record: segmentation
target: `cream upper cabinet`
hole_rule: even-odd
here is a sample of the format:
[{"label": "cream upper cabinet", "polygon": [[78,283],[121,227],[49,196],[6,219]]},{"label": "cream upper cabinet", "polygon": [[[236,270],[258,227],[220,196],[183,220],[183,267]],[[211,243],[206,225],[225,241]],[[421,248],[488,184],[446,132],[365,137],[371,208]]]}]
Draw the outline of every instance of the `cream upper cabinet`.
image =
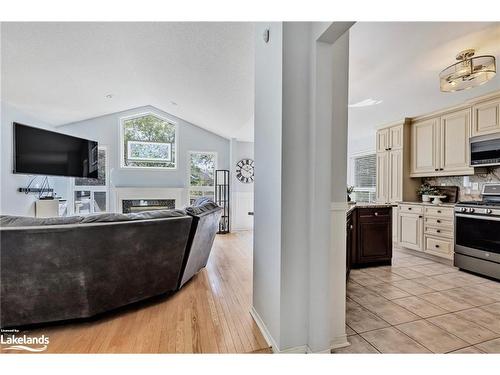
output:
[{"label": "cream upper cabinet", "polygon": [[378,131],[377,130],[376,139],[376,151],[379,152],[383,152],[388,150],[389,146],[389,135],[390,137],[389,129],[382,129]]},{"label": "cream upper cabinet", "polygon": [[388,165],[389,177],[389,181],[388,202],[398,202],[403,200],[403,194],[402,190],[403,186],[403,149],[398,149],[396,150],[392,150],[388,152],[389,158]]},{"label": "cream upper cabinet", "polygon": [[398,125],[400,126],[396,126],[389,128],[389,150],[395,150],[402,149],[403,147],[403,140],[404,142],[403,133],[403,125]]},{"label": "cream upper cabinet", "polygon": [[411,136],[412,140],[411,165],[411,174],[421,174],[419,175],[431,174],[438,170],[437,149],[439,134],[437,131],[439,124],[439,118],[434,118],[422,121],[418,121],[412,124]]},{"label": "cream upper cabinet", "polygon": [[470,146],[469,142],[470,132],[471,113],[470,109],[466,109],[441,116],[440,127],[440,161],[439,170],[446,173],[451,172],[460,172],[473,174],[474,170],[470,166]]},{"label": "cream upper cabinet", "polygon": [[411,176],[415,177],[451,175],[470,175],[474,173],[474,169],[469,166],[470,160],[470,147],[469,143],[471,122],[471,117],[470,108],[467,108],[444,114],[438,117],[417,121],[412,124]]},{"label": "cream upper cabinet", "polygon": [[476,136],[500,132],[500,98],[496,98],[485,102],[479,103],[473,106],[473,117],[472,136]]},{"label": "cream upper cabinet", "polygon": [[378,152],[376,155],[376,201],[381,203],[385,203],[389,202],[389,178],[390,174],[389,169],[389,153],[384,151],[385,152]]}]

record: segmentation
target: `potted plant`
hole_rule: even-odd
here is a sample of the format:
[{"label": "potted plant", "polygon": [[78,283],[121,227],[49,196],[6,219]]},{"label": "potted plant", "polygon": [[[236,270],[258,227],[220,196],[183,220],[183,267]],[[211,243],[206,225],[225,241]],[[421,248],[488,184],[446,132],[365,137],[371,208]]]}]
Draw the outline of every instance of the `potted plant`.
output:
[{"label": "potted plant", "polygon": [[432,186],[428,183],[423,183],[417,190],[417,194],[421,195],[422,197],[422,201],[425,202],[430,202],[430,196],[438,194],[438,190],[433,186]]},{"label": "potted plant", "polygon": [[354,186],[347,186],[347,201],[350,202],[351,200],[350,194],[354,191]]}]

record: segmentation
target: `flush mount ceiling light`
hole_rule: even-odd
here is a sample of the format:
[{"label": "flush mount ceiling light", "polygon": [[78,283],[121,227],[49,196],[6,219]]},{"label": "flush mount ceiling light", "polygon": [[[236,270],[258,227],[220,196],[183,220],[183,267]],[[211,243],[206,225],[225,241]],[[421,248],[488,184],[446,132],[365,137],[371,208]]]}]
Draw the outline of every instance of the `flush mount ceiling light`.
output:
[{"label": "flush mount ceiling light", "polygon": [[382,103],[382,100],[375,100],[371,98],[360,101],[358,103],[347,105],[352,108],[353,108],[370,106],[375,105]]},{"label": "flush mount ceiling light", "polygon": [[475,53],[475,49],[467,49],[457,54],[456,59],[458,62],[446,68],[439,74],[440,82],[440,88],[442,92],[450,92],[459,91],[475,87],[484,84],[493,78],[496,73],[496,62],[494,56],[488,55],[478,56],[474,57]]}]

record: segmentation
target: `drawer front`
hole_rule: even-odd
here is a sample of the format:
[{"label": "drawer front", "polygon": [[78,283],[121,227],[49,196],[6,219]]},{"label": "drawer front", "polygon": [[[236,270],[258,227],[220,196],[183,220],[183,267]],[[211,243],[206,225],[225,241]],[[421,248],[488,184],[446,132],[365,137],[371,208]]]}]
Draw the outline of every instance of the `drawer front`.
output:
[{"label": "drawer front", "polygon": [[392,208],[382,207],[378,208],[358,208],[357,210],[358,214],[358,218],[361,220],[375,219],[379,218],[380,219],[384,218],[390,220],[392,216]]},{"label": "drawer front", "polygon": [[451,257],[453,253],[453,241],[450,239],[440,239],[433,237],[425,236],[425,251],[435,255],[446,257]]},{"label": "drawer front", "polygon": [[400,204],[399,207],[400,212],[404,213],[408,213],[423,214],[423,207],[419,205],[410,205]]},{"label": "drawer front", "polygon": [[426,216],[432,216],[446,219],[453,220],[453,217],[454,213],[453,208],[431,207],[425,207],[425,211],[424,212]]},{"label": "drawer front", "polygon": [[447,238],[452,239],[454,234],[452,228],[445,227],[443,228],[438,227],[434,227],[426,225],[425,228],[425,234],[427,235],[431,235],[435,237],[441,238],[443,237]]},{"label": "drawer front", "polygon": [[427,217],[426,215],[425,220],[425,226],[431,226],[440,228],[444,227],[453,228],[453,219],[442,219],[434,217]]}]

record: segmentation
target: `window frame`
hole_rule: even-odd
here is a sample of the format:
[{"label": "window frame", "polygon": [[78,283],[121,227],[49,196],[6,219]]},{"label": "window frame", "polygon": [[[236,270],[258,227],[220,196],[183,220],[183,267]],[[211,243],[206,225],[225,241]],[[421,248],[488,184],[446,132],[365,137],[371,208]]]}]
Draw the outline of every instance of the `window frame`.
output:
[{"label": "window frame", "polygon": [[[75,177],[70,178],[70,193],[67,202],[70,203],[67,212],[72,214],[76,214],[75,205],[75,191],[89,191],[92,197],[95,192],[102,192],[106,193],[106,213],[109,213],[111,208],[110,201],[110,182],[109,167],[110,163],[109,158],[109,150],[108,146],[104,145],[98,145],[98,150],[104,150],[106,155],[105,171],[106,179],[106,185],[75,185]],[[91,212],[88,214],[78,214],[83,216],[88,215],[94,214],[96,212]]]},{"label": "window frame", "polygon": [[[376,149],[366,150],[350,154],[349,157],[349,162],[348,185],[353,186],[354,188],[353,192],[365,192],[376,194],[376,183],[374,187],[356,187],[354,181],[355,183],[355,159],[368,156],[375,155],[375,159],[376,157]],[[375,160],[375,171],[376,169],[376,159]]]},{"label": "window frame", "polygon": [[[119,153],[120,169],[129,170],[136,170],[159,171],[174,171],[178,170],[179,160],[179,156],[178,152],[179,146],[179,129],[178,122],[173,120],[154,111],[147,111],[121,117],[118,122],[119,130]],[[124,145],[124,122],[136,118],[142,117],[151,115],[159,118],[167,122],[175,127],[175,141],[173,147],[171,145],[171,152],[173,152],[175,156],[175,167],[153,167],[131,166],[125,166],[124,154],[125,150]]]},{"label": "window frame", "polygon": [[[188,150],[187,159],[187,199],[188,206],[190,203],[191,191],[195,190],[204,192],[207,191],[213,191],[215,196],[215,174],[218,168],[218,152],[214,151],[198,151],[193,150],[189,151]],[[215,156],[214,177],[214,186],[191,186],[191,154],[207,154]]]}]

